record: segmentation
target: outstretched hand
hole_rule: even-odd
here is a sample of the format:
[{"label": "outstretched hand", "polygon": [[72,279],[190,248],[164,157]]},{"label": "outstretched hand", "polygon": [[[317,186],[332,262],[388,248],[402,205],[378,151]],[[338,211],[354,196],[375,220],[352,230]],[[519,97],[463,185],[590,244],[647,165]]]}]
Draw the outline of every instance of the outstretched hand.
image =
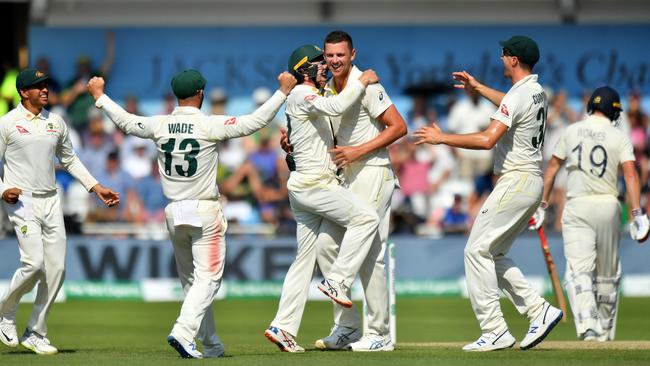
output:
[{"label": "outstretched hand", "polygon": [[104,187],[98,183],[91,189],[97,196],[106,206],[111,207],[117,205],[120,201],[119,194],[108,188]]},{"label": "outstretched hand", "polygon": [[452,75],[453,79],[457,81],[460,84],[454,84],[454,87],[458,89],[463,89],[470,94],[474,94],[478,93],[477,88],[482,84],[473,77],[473,76],[466,71],[461,71],[459,72],[453,72]]},{"label": "outstretched hand", "polygon": [[415,144],[418,145],[422,144],[427,143],[435,145],[442,143],[442,138],[443,132],[436,123],[432,123],[431,126],[424,126],[417,130],[414,134],[415,139]]}]

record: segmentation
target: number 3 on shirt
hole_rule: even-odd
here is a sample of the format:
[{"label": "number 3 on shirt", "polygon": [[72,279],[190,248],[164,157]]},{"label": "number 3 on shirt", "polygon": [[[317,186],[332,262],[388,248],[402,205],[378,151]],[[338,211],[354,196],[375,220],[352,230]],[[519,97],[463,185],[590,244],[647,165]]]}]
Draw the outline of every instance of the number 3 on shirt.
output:
[{"label": "number 3 on shirt", "polygon": [[[190,147],[192,148],[188,151],[185,151],[184,156],[184,160],[188,162],[187,166],[187,170],[183,170],[183,165],[179,164],[174,166],[176,173],[181,176],[190,177],[196,173],[197,169],[197,163],[196,156],[198,155],[200,148],[198,141],[192,138],[184,139],[180,142],[178,149],[183,151]],[[160,146],[164,152],[164,169],[166,175],[171,176],[172,174],[172,153],[174,152],[176,140],[175,138],[171,138],[165,143]]]},{"label": "number 3 on shirt", "polygon": [[532,138],[532,144],[534,148],[540,148],[543,146],[545,133],[546,115],[546,108],[540,108],[537,113],[536,119],[539,124],[540,122],[539,133]]}]

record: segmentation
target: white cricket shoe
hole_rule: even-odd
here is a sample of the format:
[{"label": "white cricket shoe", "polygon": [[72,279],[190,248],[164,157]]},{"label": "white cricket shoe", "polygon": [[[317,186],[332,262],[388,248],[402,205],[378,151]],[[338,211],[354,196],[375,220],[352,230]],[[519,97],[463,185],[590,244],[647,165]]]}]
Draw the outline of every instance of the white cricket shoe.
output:
[{"label": "white cricket shoe", "polygon": [[284,352],[295,353],[300,353],[305,352],[304,348],[300,346],[292,335],[276,327],[270,326],[264,333],[267,339],[278,346],[280,350]]},{"label": "white cricket shoe", "polygon": [[203,358],[214,358],[223,357],[225,354],[225,349],[223,344],[222,343],[218,343],[218,344],[207,345],[203,344]]},{"label": "white cricket shoe", "polygon": [[545,302],[540,313],[531,323],[528,331],[525,337],[520,343],[520,347],[523,351],[534,347],[545,339],[546,335],[547,336],[563,317],[563,312],[559,309],[551,305],[547,302]]},{"label": "white cricket shoe", "polygon": [[462,348],[463,351],[472,352],[482,352],[500,350],[510,348],[516,343],[515,339],[511,334],[508,329],[507,329],[499,334],[491,333],[487,333],[482,335],[474,342],[470,343],[466,345]]},{"label": "white cricket shoe", "polygon": [[0,318],[0,341],[9,347],[15,347],[19,344],[17,334],[16,325],[12,322],[4,318]]},{"label": "white cricket shoe", "polygon": [[352,343],[348,344],[348,349],[355,352],[369,352],[390,351],[394,351],[394,346],[390,339],[386,337],[376,334],[365,334],[359,341]]},{"label": "white cricket shoe", "polygon": [[362,335],[360,329],[343,326],[335,324],[332,328],[330,334],[326,338],[318,339],[315,343],[315,347],[320,350],[338,350],[345,349],[351,343],[358,341]]},{"label": "white cricket shoe", "polygon": [[178,352],[182,358],[194,358],[199,359],[203,358],[202,353],[197,350],[195,340],[188,340],[178,335],[174,334],[170,334],[167,338],[168,344]]},{"label": "white cricket shoe", "polygon": [[51,345],[48,339],[32,331],[26,330],[24,334],[21,339],[20,344],[24,347],[32,351],[37,354],[42,355],[52,355],[58,353],[58,349]]},{"label": "white cricket shoe", "polygon": [[337,303],[342,306],[346,308],[351,308],[353,304],[349,297],[347,295],[349,289],[345,284],[337,282],[333,280],[329,279],[325,279],[318,284],[318,289]]}]

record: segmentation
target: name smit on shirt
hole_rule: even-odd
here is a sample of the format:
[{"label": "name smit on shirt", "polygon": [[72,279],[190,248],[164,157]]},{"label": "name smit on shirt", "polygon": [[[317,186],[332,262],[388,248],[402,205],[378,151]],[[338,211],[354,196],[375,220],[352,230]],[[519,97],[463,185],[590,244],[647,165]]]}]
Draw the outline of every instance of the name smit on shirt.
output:
[{"label": "name smit on shirt", "polygon": [[169,124],[168,125],[168,130],[169,134],[193,134],[194,132],[193,133],[194,124],[184,123],[171,123]]}]

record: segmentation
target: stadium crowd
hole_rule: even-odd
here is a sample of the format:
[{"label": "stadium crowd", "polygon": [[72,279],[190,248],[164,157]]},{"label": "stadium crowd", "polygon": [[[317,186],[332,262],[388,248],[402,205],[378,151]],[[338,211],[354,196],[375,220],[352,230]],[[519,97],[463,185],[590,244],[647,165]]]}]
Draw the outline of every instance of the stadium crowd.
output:
[{"label": "stadium crowd", "polygon": [[[456,133],[477,132],[487,126],[495,107],[484,100],[450,91],[436,96],[413,95],[410,111],[401,110],[407,121],[410,134],[390,146],[391,159],[401,187],[393,197],[393,233],[432,236],[467,233],[482,203],[493,188],[492,152],[452,149],[446,146],[414,145],[410,133],[435,120],[445,130]],[[63,82],[51,74],[49,109],[63,116],[72,128],[72,140],[79,157],[97,179],[120,193],[123,202],[117,207],[104,207],[63,169],[57,170],[56,177],[63,199],[66,222],[69,232],[80,233],[85,223],[128,223],[138,225],[164,225],[164,208],[167,203],[162,192],[153,143],[134,137],[127,137],[94,106],[93,100],[86,91],[87,79],[99,74],[109,80],[114,52],[112,36],[109,32],[105,61],[98,67],[87,57],[78,57],[75,77]],[[229,223],[241,228],[241,233],[289,234],[296,230],[289,205],[286,184],[289,174],[279,142],[280,130],[286,123],[280,114],[273,123],[258,133],[244,138],[224,142],[220,147],[218,183]],[[650,148],[648,117],[641,105],[642,95],[632,91],[625,101],[620,125],[631,137],[643,186],[643,202],[647,206]],[[585,109],[574,110],[565,91],[548,88],[549,106],[543,155],[546,162],[550,158],[555,144],[565,127],[586,117]],[[18,70],[5,65],[0,92],[0,116],[20,102],[14,85]],[[547,223],[550,229],[560,230],[566,175],[561,173],[556,182]],[[207,92],[205,112],[225,115],[229,100],[227,92],[219,87]],[[124,97],[123,106],[128,112],[140,114],[138,95]],[[175,99],[169,94],[161,97],[159,114],[169,114],[175,106]],[[251,97],[255,106],[260,105],[271,96],[271,91],[263,87],[255,90]],[[47,73],[51,70],[48,59],[40,56],[34,66]],[[590,96],[590,91],[585,91],[584,98]]]}]

